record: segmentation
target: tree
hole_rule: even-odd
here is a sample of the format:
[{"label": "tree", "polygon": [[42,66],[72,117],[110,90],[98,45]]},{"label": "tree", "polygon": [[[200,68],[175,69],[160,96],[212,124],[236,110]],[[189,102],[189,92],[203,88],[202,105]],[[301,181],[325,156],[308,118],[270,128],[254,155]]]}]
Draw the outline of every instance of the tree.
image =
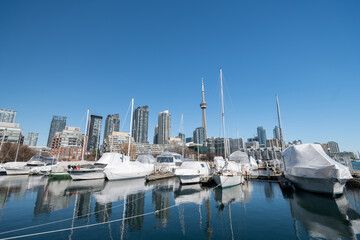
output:
[{"label": "tree", "polygon": [[[12,143],[8,142],[3,144],[0,154],[0,159],[2,163],[8,162],[15,161],[17,148],[18,147],[18,143]],[[31,158],[32,157],[36,155],[35,151],[30,148],[26,145],[20,145],[17,161],[21,162],[25,162],[30,160]]]}]

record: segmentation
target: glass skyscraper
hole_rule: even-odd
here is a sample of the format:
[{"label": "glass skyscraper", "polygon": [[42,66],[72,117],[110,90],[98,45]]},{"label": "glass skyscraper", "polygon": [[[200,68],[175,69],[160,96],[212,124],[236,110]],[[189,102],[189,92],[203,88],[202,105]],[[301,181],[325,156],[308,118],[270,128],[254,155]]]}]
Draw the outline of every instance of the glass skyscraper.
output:
[{"label": "glass skyscraper", "polygon": [[200,127],[196,128],[193,132],[193,139],[194,143],[202,144],[205,140],[205,131],[203,127]]},{"label": "glass skyscraper", "polygon": [[106,139],[108,135],[115,131],[115,132],[119,132],[120,127],[120,123],[119,114],[114,114],[112,115],[108,115],[105,123],[104,136],[104,140]]},{"label": "glass skyscraper", "polygon": [[158,118],[158,132],[157,143],[160,144],[167,144],[170,142],[171,130],[171,115],[167,109],[166,111],[160,112]]},{"label": "glass skyscraper", "polygon": [[16,115],[16,111],[12,110],[4,109],[0,109],[0,122],[4,122],[13,123],[15,122]]},{"label": "glass skyscraper", "polygon": [[261,126],[260,125],[257,129],[257,133],[260,147],[266,147],[266,133],[265,129]]},{"label": "glass skyscraper", "polygon": [[99,144],[101,131],[102,123],[102,116],[90,115],[89,125],[88,140],[87,151],[91,151],[95,150],[99,148]]},{"label": "glass skyscraper", "polygon": [[52,140],[56,133],[57,132],[61,132],[65,129],[67,117],[61,116],[53,116],[51,123],[47,144],[47,147],[51,147]]},{"label": "glass skyscraper", "polygon": [[27,135],[24,140],[24,144],[30,146],[35,146],[37,145],[38,137],[39,133],[32,132],[28,132]]},{"label": "glass skyscraper", "polygon": [[148,106],[144,106],[142,107],[138,107],[134,112],[133,124],[132,135],[133,137],[135,142],[146,143],[148,142],[148,121],[149,115]]}]

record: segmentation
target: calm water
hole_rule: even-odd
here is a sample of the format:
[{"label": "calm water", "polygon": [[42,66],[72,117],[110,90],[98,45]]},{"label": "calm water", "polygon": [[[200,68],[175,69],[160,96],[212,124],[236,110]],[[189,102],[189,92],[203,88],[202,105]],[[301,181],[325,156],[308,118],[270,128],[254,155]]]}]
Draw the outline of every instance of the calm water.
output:
[{"label": "calm water", "polygon": [[[249,182],[243,186],[239,186],[223,190],[202,187],[197,185],[180,186],[177,178],[146,184],[141,180],[108,182],[95,180],[89,181],[50,181],[46,178],[21,176],[0,176],[0,238],[25,235],[35,233],[44,233],[54,230],[60,231],[26,238],[35,239],[199,239],[307,239],[315,237],[319,238],[336,239],[344,238],[351,239],[360,238],[360,216],[359,211],[360,197],[359,190],[346,190],[344,196],[336,199],[299,191],[292,194],[282,192],[278,184],[266,182]],[[5,233],[13,230],[17,231]]]}]

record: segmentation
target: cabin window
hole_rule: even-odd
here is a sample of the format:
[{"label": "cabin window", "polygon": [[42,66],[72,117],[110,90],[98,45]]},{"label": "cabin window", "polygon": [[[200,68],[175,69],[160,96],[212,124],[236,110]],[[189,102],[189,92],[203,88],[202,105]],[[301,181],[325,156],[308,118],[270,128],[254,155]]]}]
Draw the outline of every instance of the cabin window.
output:
[{"label": "cabin window", "polygon": [[173,162],[173,158],[171,157],[158,157],[157,160],[157,162],[162,163],[169,163]]},{"label": "cabin window", "polygon": [[204,164],[200,164],[202,165],[200,166],[204,168],[205,167]]}]

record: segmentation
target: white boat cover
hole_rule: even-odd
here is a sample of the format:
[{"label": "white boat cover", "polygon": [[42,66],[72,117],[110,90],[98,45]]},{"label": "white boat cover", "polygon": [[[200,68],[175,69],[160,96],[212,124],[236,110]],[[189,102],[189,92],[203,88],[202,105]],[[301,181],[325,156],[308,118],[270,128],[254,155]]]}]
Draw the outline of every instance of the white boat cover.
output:
[{"label": "white boat cover", "polygon": [[223,157],[216,156],[214,159],[215,167],[215,169],[217,172],[221,170],[228,170],[236,172],[240,172],[241,174],[241,165],[239,163],[233,162],[228,162],[228,166],[225,168],[224,169],[225,163],[225,159],[224,161]]},{"label": "white boat cover", "polygon": [[123,158],[127,157],[123,155],[115,152],[109,152],[107,153],[103,153],[102,157],[97,161],[95,163],[99,164],[103,164],[107,165],[115,163],[119,161],[119,162],[128,161]]},{"label": "white boat cover", "polygon": [[285,174],[293,175],[297,177],[320,178],[332,178],[340,180],[341,179],[351,179],[352,177],[350,172],[348,168],[332,159],[323,151],[321,145],[317,144],[302,144],[300,145],[294,145],[287,148],[284,152]]},{"label": "white boat cover", "polygon": [[258,169],[258,165],[255,159],[251,156],[250,157],[250,165],[252,170],[257,170]]},{"label": "white boat cover", "polygon": [[232,161],[234,161],[241,164],[242,169],[245,171],[250,172],[253,170],[257,170],[258,168],[258,166],[255,159],[253,157],[249,157],[246,153],[239,150],[234,152],[229,156],[229,160]]},{"label": "white boat cover", "polygon": [[246,153],[239,150],[236,151],[229,155],[229,161],[234,161],[243,165],[251,163],[249,161],[249,158],[247,154]]},{"label": "white boat cover", "polygon": [[138,156],[136,161],[143,163],[151,164],[155,164],[156,160],[152,155],[140,155]]},{"label": "white boat cover", "polygon": [[8,162],[4,164],[4,168],[17,168],[21,169],[19,168],[24,168],[27,163],[28,162]]}]

